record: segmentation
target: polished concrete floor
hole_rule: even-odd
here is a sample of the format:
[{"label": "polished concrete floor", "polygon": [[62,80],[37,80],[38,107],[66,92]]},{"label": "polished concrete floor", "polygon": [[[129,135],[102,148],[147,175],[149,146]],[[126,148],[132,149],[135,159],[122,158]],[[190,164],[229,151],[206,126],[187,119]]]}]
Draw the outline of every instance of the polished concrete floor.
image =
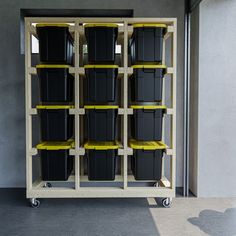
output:
[{"label": "polished concrete floor", "polygon": [[173,204],[171,208],[162,208],[156,205],[150,205],[146,199],[42,199],[40,208],[36,209],[30,208],[25,198],[25,191],[22,189],[0,189],[0,236],[64,236],[154,236],[158,235],[169,236],[192,236],[196,235],[231,236],[236,235],[236,199],[203,199],[191,198],[185,199],[180,197],[173,200]]}]

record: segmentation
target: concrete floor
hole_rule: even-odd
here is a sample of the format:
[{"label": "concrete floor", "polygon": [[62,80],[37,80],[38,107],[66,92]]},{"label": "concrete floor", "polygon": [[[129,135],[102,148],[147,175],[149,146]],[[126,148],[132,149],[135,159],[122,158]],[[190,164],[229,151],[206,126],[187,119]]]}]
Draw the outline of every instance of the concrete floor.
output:
[{"label": "concrete floor", "polygon": [[41,201],[41,205],[39,209],[34,209],[29,206],[25,198],[25,190],[21,189],[0,189],[0,235],[3,236],[68,236],[155,236],[159,235],[168,236],[177,236],[182,235],[193,236],[197,235],[230,236],[236,235],[236,198],[232,199],[216,199],[178,198],[174,199],[172,207],[168,209],[149,205],[147,199],[45,199]]},{"label": "concrete floor", "polygon": [[186,199],[182,198],[177,198],[173,200],[173,204],[171,208],[167,209],[159,208],[151,208],[150,211],[157,228],[160,235],[169,236],[184,236],[182,235],[191,236],[205,235],[218,236],[236,236],[236,198],[228,199],[230,198],[190,198]]}]

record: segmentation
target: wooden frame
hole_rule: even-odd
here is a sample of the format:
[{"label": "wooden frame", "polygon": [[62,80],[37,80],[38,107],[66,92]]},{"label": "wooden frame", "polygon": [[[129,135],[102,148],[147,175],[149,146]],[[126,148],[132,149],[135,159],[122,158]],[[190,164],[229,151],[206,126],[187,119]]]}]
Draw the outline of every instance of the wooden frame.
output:
[{"label": "wooden frame", "polygon": [[[27,198],[83,198],[116,197],[175,197],[176,158],[176,81],[177,51],[177,20],[174,18],[61,18],[39,18],[25,18],[25,94],[26,116],[26,180]],[[70,149],[70,154],[75,156],[75,175],[69,177],[68,182],[72,182],[76,185],[73,187],[63,187],[43,188],[45,182],[39,179],[33,183],[33,178],[32,157],[37,154],[37,149],[32,146],[32,116],[37,114],[37,109],[32,107],[32,92],[31,85],[32,75],[36,73],[36,68],[32,67],[31,60],[31,34],[36,35],[35,23],[46,23],[50,22],[57,23],[62,22],[67,23],[71,23],[69,30],[73,33],[75,41],[75,63],[74,67],[70,68],[70,73],[73,73],[75,77],[75,108],[70,110],[70,114],[75,114],[75,149]],[[80,165],[84,163],[80,161],[85,152],[80,143],[80,127],[80,116],[85,114],[84,108],[80,108],[79,99],[79,82],[82,74],[84,74],[84,68],[80,66],[80,62],[81,58],[79,53],[81,49],[80,38],[84,36],[84,29],[83,24],[90,22],[100,22],[119,23],[119,33],[123,35],[122,39],[123,51],[123,66],[119,68],[119,74],[123,74],[123,96],[123,107],[118,110],[119,115],[123,116],[123,125],[122,129],[123,139],[123,146],[118,150],[118,154],[122,156],[121,175],[117,176],[114,182],[122,182],[122,187],[81,187],[81,182],[88,182],[88,180],[81,170]],[[164,38],[164,45],[163,56],[165,59],[165,41],[171,36],[171,53],[172,65],[166,69],[171,78],[171,99],[172,105],[167,110],[167,115],[171,117],[171,142],[165,153],[171,157],[170,172],[170,179],[168,180],[164,175],[164,161],[163,164],[163,176],[158,186],[148,187],[130,187],[127,183],[136,182],[155,182],[153,181],[135,181],[133,176],[128,175],[128,156],[132,155],[133,151],[128,145],[128,116],[133,114],[133,110],[128,107],[128,77],[133,72],[131,67],[128,66],[128,38],[132,33],[133,29],[132,24],[135,23],[164,23],[168,25],[166,34]]]}]

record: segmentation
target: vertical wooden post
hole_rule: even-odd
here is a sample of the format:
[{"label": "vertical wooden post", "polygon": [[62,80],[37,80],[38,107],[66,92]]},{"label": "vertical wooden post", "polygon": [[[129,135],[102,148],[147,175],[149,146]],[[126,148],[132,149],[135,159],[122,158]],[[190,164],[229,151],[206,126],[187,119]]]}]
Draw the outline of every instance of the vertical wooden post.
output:
[{"label": "vertical wooden post", "polygon": [[175,19],[173,23],[174,29],[174,30],[172,38],[172,48],[171,46],[172,52],[172,65],[173,69],[172,80],[172,106],[173,112],[171,122],[171,144],[172,150],[171,169],[171,187],[175,192],[176,170],[176,90],[177,68],[176,70],[177,64],[177,22]]},{"label": "vertical wooden post", "polygon": [[32,146],[32,116],[30,113],[30,111],[32,107],[32,98],[31,89],[32,91],[31,80],[30,68],[31,66],[31,37],[30,28],[31,24],[29,19],[25,19],[25,104],[26,134],[26,180],[27,194],[32,188],[32,156],[31,152]]},{"label": "vertical wooden post", "polygon": [[[162,64],[165,65],[166,65],[166,41],[164,37],[163,41],[162,56]],[[162,105],[166,105],[165,102],[165,95],[166,83],[165,78],[163,78],[162,97]],[[163,118],[162,131],[162,140],[165,144],[165,128],[166,120],[165,122],[166,117]],[[162,162],[162,176],[165,176],[165,157]]]}]

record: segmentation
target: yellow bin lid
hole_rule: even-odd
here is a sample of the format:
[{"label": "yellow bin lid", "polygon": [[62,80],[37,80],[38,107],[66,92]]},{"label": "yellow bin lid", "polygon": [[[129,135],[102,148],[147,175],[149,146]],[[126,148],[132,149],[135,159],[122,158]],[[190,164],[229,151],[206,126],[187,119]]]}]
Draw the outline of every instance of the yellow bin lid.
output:
[{"label": "yellow bin lid", "polygon": [[167,147],[163,142],[159,141],[138,141],[131,139],[129,142],[130,147],[134,149],[151,150],[157,150],[166,149]]},{"label": "yellow bin lid", "polygon": [[70,65],[58,64],[39,64],[35,66],[37,67],[35,68],[70,68],[71,66]]},{"label": "yellow bin lid", "polygon": [[36,108],[39,109],[71,109],[75,107],[72,105],[37,105]]},{"label": "yellow bin lid", "polygon": [[85,70],[86,69],[95,68],[119,68],[119,66],[117,65],[84,65]]},{"label": "yellow bin lid", "polygon": [[154,68],[161,69],[165,69],[168,67],[165,65],[161,65],[157,64],[149,65],[151,64],[147,65],[143,64],[144,65],[132,65],[131,67],[135,69],[144,69],[142,68],[147,69],[154,69],[152,68],[156,69]]},{"label": "yellow bin lid", "polygon": [[163,28],[167,28],[167,25],[166,24],[156,23],[135,23],[137,24],[133,24],[134,29],[135,28],[142,27],[154,27]]},{"label": "yellow bin lid", "polygon": [[70,149],[72,148],[74,144],[74,140],[69,140],[65,142],[51,142],[53,141],[49,142],[50,141],[46,142],[43,142],[37,145],[36,148],[40,150],[65,150]]},{"label": "yellow bin lid", "polygon": [[116,28],[119,26],[117,24],[111,23],[87,23],[89,24],[85,24],[84,27],[111,27]]},{"label": "yellow bin lid", "polygon": [[116,105],[85,105],[84,108],[87,109],[117,109],[120,107]]},{"label": "yellow bin lid", "polygon": [[111,142],[95,142],[89,141],[84,144],[84,148],[86,149],[101,150],[107,150],[118,149],[120,145],[118,142],[119,141]]},{"label": "yellow bin lid", "polygon": [[130,107],[134,109],[166,109],[167,107],[163,105],[131,105]]},{"label": "yellow bin lid", "polygon": [[69,24],[61,23],[39,23],[35,25],[37,26],[35,27],[69,27],[70,25]]}]

